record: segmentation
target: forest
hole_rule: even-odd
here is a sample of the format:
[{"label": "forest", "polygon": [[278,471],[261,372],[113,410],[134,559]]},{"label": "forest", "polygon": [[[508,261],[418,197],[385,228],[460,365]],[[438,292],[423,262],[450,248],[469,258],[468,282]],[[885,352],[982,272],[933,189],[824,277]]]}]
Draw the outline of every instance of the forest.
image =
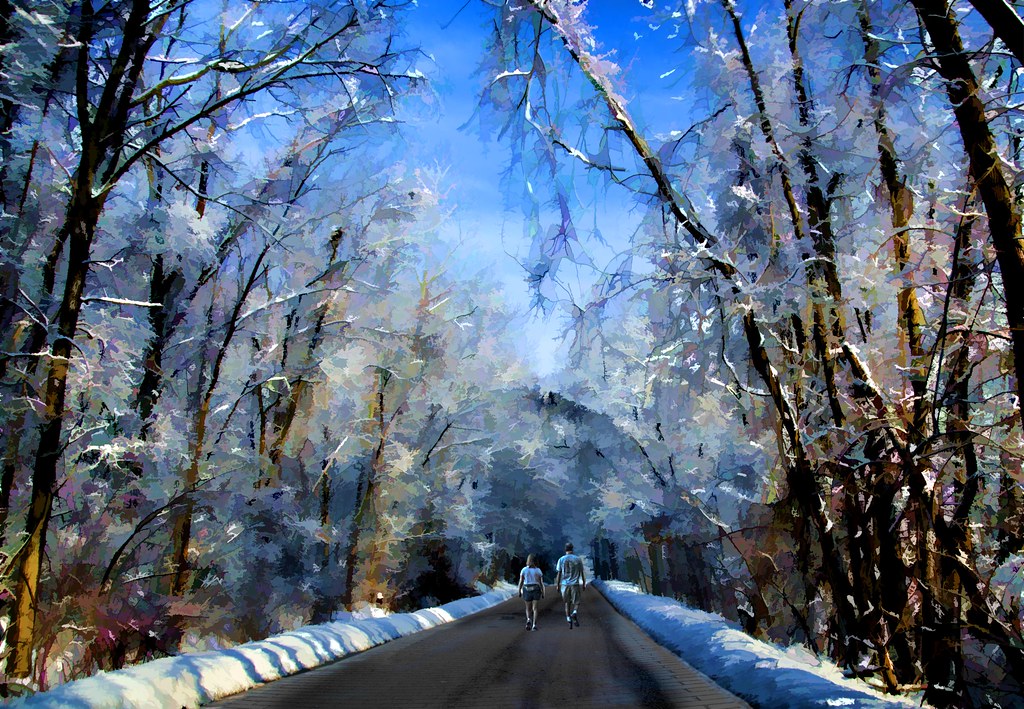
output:
[{"label": "forest", "polygon": [[[595,572],[724,616],[755,637],[804,646],[889,694],[915,694],[936,708],[1024,705],[1024,486],[1021,402],[1024,397],[1024,5],[1016,0],[478,0],[0,0],[0,696],[15,696],[146,660],[259,639],[374,601],[394,611],[437,605],[514,575],[530,552],[548,569],[566,539],[591,556]],[[456,247],[441,238],[467,207],[451,197],[461,176],[417,151],[413,116],[436,115],[450,85],[415,28],[445,27],[462,12],[479,31],[445,38],[472,56],[472,114],[440,117],[501,156],[500,181],[477,211],[511,215],[525,311],[487,268],[467,276],[466,255],[509,237],[493,218]],[[524,317],[541,318],[566,344],[557,372],[538,375],[524,351]],[[646,42],[669,93],[657,93],[619,48]],[[601,223],[610,208],[629,218]]]}]

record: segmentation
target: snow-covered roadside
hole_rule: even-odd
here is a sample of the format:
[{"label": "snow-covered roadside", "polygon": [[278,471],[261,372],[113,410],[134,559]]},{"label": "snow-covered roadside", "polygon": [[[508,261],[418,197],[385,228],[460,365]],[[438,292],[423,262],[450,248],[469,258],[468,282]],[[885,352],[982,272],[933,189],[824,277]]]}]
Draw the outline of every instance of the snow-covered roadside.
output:
[{"label": "snow-covered roadside", "polygon": [[8,706],[18,709],[72,707],[76,709],[166,708],[173,709],[191,708],[250,688],[256,685],[320,665],[395,639],[446,623],[492,606],[515,595],[517,590],[512,584],[501,583],[482,595],[459,600],[435,608],[375,618],[345,620],[310,626],[225,650],[185,654],[153,661],[117,671],[104,673],[56,687],[50,691],[13,701]]},{"label": "snow-covered roadside", "polygon": [[829,707],[918,707],[917,702],[881,694],[863,682],[845,678],[838,667],[799,648],[782,648],[753,638],[722,617],[689,608],[674,600],[643,594],[635,585],[613,581],[596,581],[595,585],[616,609],[637,624],[656,640],[726,689],[758,707],[795,709]]}]

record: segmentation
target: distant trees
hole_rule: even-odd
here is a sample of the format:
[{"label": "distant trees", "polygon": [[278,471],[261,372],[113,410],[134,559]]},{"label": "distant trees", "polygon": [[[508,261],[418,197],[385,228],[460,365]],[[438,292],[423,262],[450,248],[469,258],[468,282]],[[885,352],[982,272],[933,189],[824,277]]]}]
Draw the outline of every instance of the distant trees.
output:
[{"label": "distant trees", "polygon": [[[662,592],[691,593],[688,583],[665,570],[663,557],[674,541],[709,520],[723,542],[719,573],[703,572],[701,583],[728,599],[739,586],[747,600],[738,607],[754,632],[789,633],[894,692],[924,683],[929,702],[957,706],[991,679],[964,672],[964,659],[984,643],[996,643],[1011,676],[1022,668],[1020,609],[998,604],[1010,568],[993,559],[1018,559],[1021,487],[1019,434],[1023,352],[1019,351],[1020,202],[1012,187],[1019,140],[1018,85],[1004,89],[999,76],[1016,72],[1005,54],[965,51],[964,32],[983,45],[989,28],[941,3],[792,3],[787,1],[750,16],[730,1],[656,10],[649,15],[652,32],[662,20],[678,27],[688,58],[688,105],[709,107],[657,142],[632,117],[613,56],[603,55],[596,39],[610,29],[589,27],[585,2],[541,2],[500,6],[485,104],[506,113],[504,130],[522,155],[544,156],[511,176],[549,176],[556,196],[535,208],[533,267],[539,294],[553,293],[562,262],[592,267],[600,250],[576,232],[572,194],[560,187],[575,170],[600,171],[650,205],[650,218],[616,268],[596,270],[591,303],[576,308],[578,352],[603,373],[607,409],[616,409],[619,382],[634,381],[638,447],[632,468],[657,476],[659,461],[686,472],[675,495],[699,513],[691,520],[681,508],[651,509],[632,531],[652,542],[646,564]],[[733,434],[760,447],[766,472],[752,489],[730,482],[709,488],[698,461],[710,451],[729,478],[747,464],[727,449],[707,450],[707,438],[722,439],[739,418],[743,426]],[[695,386],[724,407],[728,419],[706,419],[692,403],[678,404]],[[645,329],[606,331],[601,320],[622,322],[614,300],[625,298]],[[955,112],[961,145],[944,137]],[[753,551],[771,544],[768,560]],[[647,269],[628,265],[645,257]]]}]

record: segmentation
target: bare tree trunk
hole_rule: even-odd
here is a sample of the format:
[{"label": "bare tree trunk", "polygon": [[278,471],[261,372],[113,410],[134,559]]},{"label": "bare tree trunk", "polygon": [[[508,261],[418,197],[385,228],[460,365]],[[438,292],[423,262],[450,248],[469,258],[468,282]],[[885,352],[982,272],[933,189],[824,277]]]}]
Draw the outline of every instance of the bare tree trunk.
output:
[{"label": "bare tree trunk", "polygon": [[[956,506],[951,517],[950,527],[961,544],[961,553],[970,559],[973,555],[969,516],[980,489],[981,482],[970,423],[970,361],[967,337],[961,326],[967,324],[969,300],[980,267],[972,255],[971,238],[975,217],[965,217],[957,230],[945,310],[940,327],[941,353],[950,350],[952,357],[946,391],[938,401],[947,401],[946,435],[959,454],[962,465],[953,481],[953,496]],[[934,557],[934,592],[931,596],[932,603],[924,608],[922,636],[922,662],[927,680],[926,699],[935,706],[961,706],[965,699],[965,679],[963,675],[962,616],[961,598],[965,595],[959,574],[942,553]],[[940,515],[944,512],[936,503],[932,514]],[[935,485],[942,491],[946,486],[940,479]],[[969,203],[963,212],[971,212]],[[956,327],[950,328],[951,320]]]},{"label": "bare tree trunk", "polygon": [[[894,692],[900,681],[909,682],[915,679],[909,675],[913,666],[905,651],[899,653],[900,659],[898,668],[892,665],[887,648],[889,641],[895,639],[906,602],[906,568],[895,554],[900,542],[892,533],[899,521],[893,517],[896,483],[883,465],[873,465],[875,520],[876,533],[871,538],[879,552],[879,570],[886,578],[879,577],[874,602],[881,612],[876,624],[875,643],[879,648],[880,665],[894,668],[892,672],[882,672],[887,689]],[[910,260],[909,222],[914,210],[914,198],[902,173],[887,122],[885,106],[879,94],[882,78],[879,66],[880,49],[874,35],[866,3],[860,2],[858,9],[861,34],[875,112],[873,123],[876,132],[880,171],[889,197],[890,215],[893,227],[894,269],[898,276],[905,279]],[[927,434],[928,416],[927,363],[923,337],[925,319],[913,283],[907,283],[900,289],[897,299],[900,327],[909,349],[910,382],[914,396],[907,440],[916,448]],[[883,452],[876,434],[870,459],[881,460]]]},{"label": "bare tree trunk", "polygon": [[808,264],[808,281],[811,287],[814,323],[812,332],[817,356],[822,365],[825,385],[832,421],[837,428],[845,423],[836,376],[835,363],[831,354],[834,344],[845,340],[845,324],[843,314],[843,295],[836,262],[835,240],[830,217],[831,204],[821,183],[812,150],[811,138],[813,105],[807,89],[803,64],[798,48],[799,22],[801,15],[794,13],[791,0],[785,0],[784,4],[787,12],[787,28],[797,112],[805,135],[797,157],[807,180],[805,203],[807,207],[808,230],[816,258]]},{"label": "bare tree trunk", "polygon": [[[374,568],[376,549],[376,531],[381,519],[378,507],[378,479],[383,470],[385,448],[388,438],[389,424],[385,418],[385,393],[392,374],[385,369],[379,367],[374,370],[374,385],[372,389],[369,420],[375,431],[375,443],[368,465],[357,489],[357,500],[350,531],[346,562],[346,584],[344,605],[350,609],[354,600],[356,566],[362,566],[366,577],[372,581],[380,581],[376,576],[378,570]],[[364,531],[371,535],[370,549],[362,559],[361,538]]]},{"label": "bare tree trunk", "polygon": [[26,524],[26,541],[20,551],[15,590],[15,608],[8,631],[8,643],[12,650],[7,662],[7,673],[13,677],[27,677],[31,671],[38,594],[46,537],[56,488],[58,460],[63,452],[62,437],[68,371],[73,342],[83,301],[89,254],[101,205],[90,195],[78,192],[68,215],[73,227],[70,245],[68,274],[58,323],[58,335],[51,347],[37,451],[31,482],[32,486],[30,506]]},{"label": "bare tree trunk", "polygon": [[[218,347],[194,420],[193,442],[189,465],[184,474],[183,483],[185,492],[194,491],[199,481],[199,470],[205,449],[207,428],[212,400],[219,382],[222,367],[232,341],[239,327],[243,307],[264,271],[263,264],[272,244],[268,242],[255,260],[239,293],[226,323],[224,336]],[[174,522],[172,562],[173,575],[170,589],[171,595],[180,596],[186,590],[189,579],[189,564],[188,560],[194,505],[193,496],[189,495]]]},{"label": "bare tree trunk", "polygon": [[[313,330],[298,366],[299,374],[295,378],[290,377],[290,388],[286,398],[287,402],[284,411],[278,411],[275,416],[275,438],[269,452],[270,469],[267,484],[281,483],[282,472],[282,456],[298,411],[310,384],[305,371],[314,363],[315,355],[323,336],[323,331],[330,308],[329,302],[322,302],[316,308],[316,317]],[[331,233],[330,242],[331,250],[328,263],[332,268],[335,264],[344,233],[340,228]],[[288,344],[291,335],[287,333],[282,348],[282,372],[289,377]],[[336,279],[348,280],[348,268],[342,267],[335,276]],[[301,297],[289,320],[290,324],[295,323],[302,301]]]},{"label": "bare tree trunk", "polygon": [[143,360],[144,374],[134,403],[142,423],[141,433],[144,440],[152,423],[150,419],[153,413],[162,388],[163,370],[163,355],[173,329],[168,317],[174,312],[177,298],[184,284],[181,273],[173,268],[166,272],[163,255],[158,255],[154,257],[150,280],[150,302],[161,304],[149,310],[149,320],[153,335],[147,344]]},{"label": "bare tree trunk", "polygon": [[946,81],[946,90],[970,164],[970,171],[987,214],[991,242],[999,264],[1006,303],[1005,312],[1009,327],[1014,357],[1018,415],[1024,403],[1024,242],[1021,238],[1021,217],[1004,173],[997,146],[987,117],[979,86],[964,49],[952,10],[943,0],[912,0],[936,51],[935,61],[942,76]]},{"label": "bare tree trunk", "polygon": [[7,523],[9,518],[11,497],[13,492],[17,471],[20,466],[21,431],[25,423],[25,416],[21,414],[13,417],[8,423],[6,434],[6,447],[0,472],[0,546],[4,545],[6,539]]},{"label": "bare tree trunk", "polygon": [[345,587],[341,599],[342,606],[351,610],[354,599],[355,573],[359,558],[358,550],[360,542],[363,520],[366,515],[362,510],[366,504],[369,483],[370,469],[368,464],[360,464],[357,483],[355,501],[353,508],[353,516],[349,526],[349,532],[345,554]]},{"label": "bare tree trunk", "polygon": [[767,386],[789,440],[790,456],[787,466],[787,478],[789,493],[797,500],[800,510],[808,517],[816,532],[822,554],[824,568],[837,612],[837,640],[843,661],[851,661],[849,642],[851,637],[862,637],[857,609],[852,595],[853,591],[833,535],[831,524],[824,514],[824,506],[819,485],[808,457],[791,407],[768,357],[763,338],[751,311],[744,316],[744,327],[750,351],[751,363]]},{"label": "bare tree trunk", "polygon": [[[333,455],[324,458],[321,462],[321,475],[316,484],[320,487],[319,508],[319,519],[321,530],[321,554],[320,565],[322,569],[327,569],[330,565],[332,547],[330,525],[330,508],[332,497],[332,482],[330,472],[333,461]],[[313,623],[329,621],[332,612],[335,608],[336,596],[321,588],[318,592],[314,602],[311,614]],[[325,442],[329,440],[330,434],[328,427],[324,425],[323,432]]]},{"label": "bare tree trunk", "polygon": [[[843,426],[846,419],[840,400],[835,359],[831,353],[836,341],[841,342],[845,339],[842,312],[842,290],[835,261],[835,247],[829,212],[831,206],[820,181],[811,152],[810,138],[806,137],[799,152],[799,162],[808,181],[805,204],[807,209],[808,229],[815,257],[805,253],[807,282],[810,290],[812,319],[811,337],[817,362],[820,366],[832,424],[837,427]],[[758,76],[748,50],[739,17],[731,0],[722,0],[722,4],[730,18],[760,118],[761,132],[775,155],[795,237],[801,241],[805,234],[785,156],[776,138]],[[792,73],[798,111],[802,127],[809,131],[811,120],[811,102],[806,88],[802,61],[797,47],[798,20],[788,0],[786,4],[788,16],[787,31],[792,63]],[[810,566],[811,550],[801,516],[800,512],[792,517],[805,589],[805,602],[809,608],[817,595],[815,578]],[[864,599],[855,594],[849,608],[858,616],[864,610],[860,605]],[[852,616],[839,621],[849,626],[855,622]],[[859,564],[860,558],[854,553],[853,561]],[[847,504],[855,499],[847,497]]]},{"label": "bare tree trunk", "polygon": [[82,306],[95,230],[107,193],[93,194],[97,178],[106,179],[116,166],[121,137],[127,124],[130,100],[143,69],[143,60],[159,29],[147,26],[150,8],[148,0],[135,0],[131,6],[121,46],[94,114],[86,110],[94,16],[91,1],[83,2],[77,66],[77,90],[80,110],[79,119],[83,145],[62,233],[68,237],[68,266],[63,296],[57,314],[57,336],[51,344],[36,458],[33,471],[31,500],[26,525],[26,541],[20,553],[15,588],[15,610],[8,630],[8,642],[12,650],[7,663],[8,675],[24,678],[31,672],[39,585],[45,544],[56,486],[58,461],[63,451],[62,438],[69,364]]},{"label": "bare tree trunk", "polygon": [[759,126],[764,137],[777,161],[781,184],[795,238],[801,240],[806,237],[786,158],[777,141],[758,74],[753,64],[740,19],[733,0],[720,0],[731,21],[744,68],[747,74],[754,100],[760,117]]},{"label": "bare tree trunk", "polygon": [[662,550],[665,540],[665,528],[666,520],[660,516],[642,524],[642,530],[651,571],[651,595],[665,596],[664,578],[665,574],[665,558]]},{"label": "bare tree trunk", "polygon": [[[742,25],[733,0],[722,0],[722,4],[731,21],[743,64],[760,118],[759,127],[775,158],[794,236],[797,241],[804,241],[806,234],[786,158],[777,140],[758,74],[751,58]],[[822,286],[822,273],[832,273],[836,285],[832,289],[835,302],[842,298],[837,279],[834,275],[834,260],[832,271],[827,271],[815,260],[809,260],[809,254],[804,254],[808,261],[806,272],[812,300],[812,339],[817,360],[821,365],[832,421],[837,426],[842,426],[845,417],[840,404],[834,363],[828,344],[829,327],[822,304],[827,292]],[[813,183],[808,202],[809,225],[813,235],[823,229],[831,230],[817,202],[811,202]],[[802,71],[796,52],[794,36],[791,43],[793,53],[795,82],[802,100],[800,107],[802,121],[807,122],[806,96],[803,92]],[[810,166],[810,176],[816,181],[816,172],[806,147],[802,152],[801,164]],[[811,238],[820,256],[820,243],[828,243],[818,236]],[[793,314],[794,323],[802,331],[803,327],[798,315]]]},{"label": "bare tree trunk", "polygon": [[[141,420],[140,436],[144,441],[152,424],[150,420],[162,390],[164,374],[162,367],[163,355],[175,327],[173,320],[178,298],[185,284],[182,272],[173,266],[168,268],[162,253],[153,256],[150,277],[150,303],[158,303],[159,307],[149,309],[149,318],[152,335],[147,344],[143,358],[144,374],[133,404]],[[154,205],[164,200],[164,187],[161,177],[157,172],[156,160],[147,159],[145,163],[149,181],[150,199]],[[207,188],[208,170],[201,170],[199,189],[196,211],[201,220],[205,211],[205,196]],[[156,108],[151,110],[154,115],[160,114],[165,108],[166,100],[165,94],[158,94],[153,99]],[[178,12],[177,31],[185,25],[187,5],[183,4]],[[172,34],[167,41],[166,54],[177,42],[177,37]],[[167,66],[162,63],[158,75],[162,81],[166,76]],[[222,31],[219,51],[224,52],[224,35]],[[158,157],[161,150],[157,147],[153,151]],[[215,80],[219,88],[220,80],[219,74]],[[211,128],[208,139],[213,137]]]},{"label": "bare tree trunk", "polygon": [[[18,343],[21,328],[16,326],[21,278],[18,264],[30,246],[31,238],[20,234],[22,224],[30,220],[26,210],[33,181],[34,168],[40,145],[39,139],[35,140],[29,152],[28,164],[21,179],[20,194],[11,196],[8,191],[8,170],[13,153],[9,140],[9,134],[20,112],[18,106],[4,98],[0,123],[0,211],[14,218],[0,219],[0,244],[7,252],[0,266],[0,331],[6,343],[4,348],[12,352],[19,349],[31,356],[43,349],[46,333],[37,326],[29,326],[27,342]],[[21,456],[26,423],[26,412],[21,410],[2,424],[3,460],[0,475],[0,546],[5,539],[12,491],[18,481],[18,471],[25,467]],[[47,92],[42,108],[40,122],[46,117],[54,100],[56,84],[68,61],[69,49],[62,49],[52,61]],[[9,24],[13,7],[8,0],[0,0],[0,45],[13,38]],[[6,354],[0,354],[0,387],[4,387],[10,360]],[[42,359],[34,356],[26,368],[25,381],[33,378]],[[52,282],[40,304],[44,309],[53,294]],[[23,384],[23,393],[29,389]]]}]

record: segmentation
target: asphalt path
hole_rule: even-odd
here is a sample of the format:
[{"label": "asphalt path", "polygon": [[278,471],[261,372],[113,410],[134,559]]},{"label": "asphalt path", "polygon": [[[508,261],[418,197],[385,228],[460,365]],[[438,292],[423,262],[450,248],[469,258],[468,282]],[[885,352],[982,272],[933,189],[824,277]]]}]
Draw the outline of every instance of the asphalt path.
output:
[{"label": "asphalt path", "polygon": [[236,709],[312,709],[318,707],[429,709],[438,708],[521,708],[676,707],[721,709],[750,708],[743,701],[726,692],[654,641],[630,621],[618,614],[595,589],[586,589],[579,614],[580,627],[569,629],[564,617],[564,609],[551,586],[540,606],[536,632],[525,629],[524,603],[517,598],[444,625],[401,638],[313,670],[278,680],[208,706]]}]

